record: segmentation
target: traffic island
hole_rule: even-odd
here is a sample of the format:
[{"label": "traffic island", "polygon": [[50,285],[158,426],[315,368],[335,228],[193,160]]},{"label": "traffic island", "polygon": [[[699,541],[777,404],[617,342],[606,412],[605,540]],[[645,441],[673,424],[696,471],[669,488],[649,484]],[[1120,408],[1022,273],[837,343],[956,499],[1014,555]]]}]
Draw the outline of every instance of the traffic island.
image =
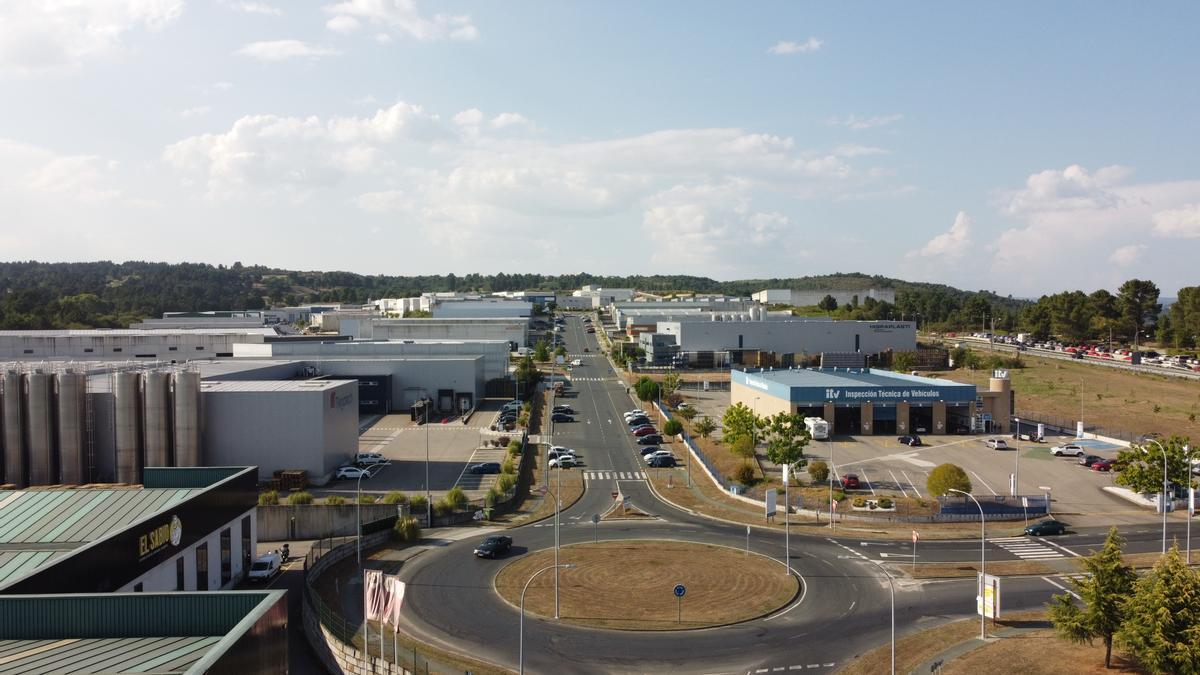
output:
[{"label": "traffic island", "polygon": [[[793,601],[800,591],[800,580],[794,575],[788,575],[780,561],[738,549],[690,542],[625,540],[561,546],[558,561],[575,567],[559,571],[559,615],[562,621],[587,627],[626,630],[686,630],[734,624],[766,616]],[[495,590],[508,602],[519,609],[522,591],[533,574],[555,563],[553,548],[532,553],[507,565],[496,577]],[[526,614],[547,617],[554,616],[555,580],[552,570],[534,578],[525,595]]]}]

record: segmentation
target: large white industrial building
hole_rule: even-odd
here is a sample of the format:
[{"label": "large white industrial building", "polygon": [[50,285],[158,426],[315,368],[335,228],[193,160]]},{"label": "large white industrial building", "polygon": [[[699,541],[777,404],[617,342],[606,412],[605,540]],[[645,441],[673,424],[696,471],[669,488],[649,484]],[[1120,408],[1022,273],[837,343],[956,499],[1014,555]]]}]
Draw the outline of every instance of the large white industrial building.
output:
[{"label": "large white industrial building", "polygon": [[434,318],[521,318],[528,319],[532,314],[533,302],[521,300],[493,299],[482,299],[480,300],[440,301],[433,305],[429,311]]},{"label": "large white industrial building", "polygon": [[529,325],[527,320],[502,318],[453,318],[441,319],[433,318],[399,319],[372,317],[363,319],[341,319],[339,334],[362,340],[498,340],[510,343],[510,347],[528,346]]},{"label": "large white industrial building", "polygon": [[876,354],[888,351],[912,351],[916,349],[916,331],[913,322],[833,321],[826,319],[765,320],[721,320],[721,315],[715,313],[710,320],[663,321],[659,323],[655,334],[642,334],[641,341],[651,360],[661,360],[663,356],[650,350],[687,354],[735,353],[749,351],[770,352],[778,354],[799,354],[846,353]]},{"label": "large white industrial building", "polygon": [[235,343],[262,343],[268,337],[278,335],[274,328],[259,326],[253,327],[183,330],[178,328],[142,330],[133,329],[56,330],[0,331],[0,361],[13,360],[90,360],[183,361],[233,356]]},{"label": "large white industrial building", "polygon": [[799,307],[814,306],[818,304],[827,296],[832,296],[839,305],[850,305],[861,304],[868,298],[883,302],[895,303],[895,289],[884,289],[868,288],[857,290],[810,290],[768,289],[752,294],[753,300],[761,304],[770,305],[789,305]]}]

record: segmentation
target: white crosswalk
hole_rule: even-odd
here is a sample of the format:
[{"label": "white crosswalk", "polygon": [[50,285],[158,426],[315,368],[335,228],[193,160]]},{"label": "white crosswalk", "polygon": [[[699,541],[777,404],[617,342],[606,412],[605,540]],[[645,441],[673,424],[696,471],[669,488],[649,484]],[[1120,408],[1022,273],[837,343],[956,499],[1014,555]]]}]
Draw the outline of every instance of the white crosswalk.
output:
[{"label": "white crosswalk", "polygon": [[1022,537],[1008,537],[989,540],[1005,550],[1022,559],[1031,560],[1064,558],[1064,553],[1040,542],[1036,538]]},{"label": "white crosswalk", "polygon": [[616,378],[594,377],[572,377],[571,380],[575,382],[583,381],[592,382],[597,382],[616,381]]},{"label": "white crosswalk", "polygon": [[625,472],[617,471],[585,471],[584,474],[585,481],[610,480],[645,480],[647,477],[645,473],[640,471]]}]

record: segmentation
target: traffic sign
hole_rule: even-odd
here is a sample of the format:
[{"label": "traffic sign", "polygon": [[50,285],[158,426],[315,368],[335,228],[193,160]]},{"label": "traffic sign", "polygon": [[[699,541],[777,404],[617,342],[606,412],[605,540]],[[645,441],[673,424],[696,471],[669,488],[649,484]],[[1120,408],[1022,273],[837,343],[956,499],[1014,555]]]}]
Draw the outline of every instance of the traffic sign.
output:
[{"label": "traffic sign", "polygon": [[682,598],[686,592],[686,587],[682,584],[678,584],[674,586],[673,592],[676,598]]},{"label": "traffic sign", "polygon": [[913,529],[912,534],[912,540],[915,545],[919,539],[919,535],[917,531]]},{"label": "traffic sign", "polygon": [[593,514],[591,517],[591,521],[593,524],[597,524],[600,522],[601,518],[599,514]]}]

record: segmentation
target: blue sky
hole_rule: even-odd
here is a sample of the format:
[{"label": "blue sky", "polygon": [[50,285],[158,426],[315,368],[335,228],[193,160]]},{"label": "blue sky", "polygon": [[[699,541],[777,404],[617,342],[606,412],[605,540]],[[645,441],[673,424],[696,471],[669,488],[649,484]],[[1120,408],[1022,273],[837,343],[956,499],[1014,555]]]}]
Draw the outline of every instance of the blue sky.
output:
[{"label": "blue sky", "polygon": [[1151,12],[1119,3],[635,3],[501,2],[97,0],[66,7],[17,0],[0,6],[0,212],[3,259],[204,261],[394,274],[497,272],[687,273],[725,279],[857,271],[1030,297],[1066,289],[1114,288],[1130,277],[1151,278],[1167,296],[1190,283],[1200,243],[1200,177],[1197,173],[1200,48],[1192,37],[1200,11],[1194,3],[1157,3]]}]

